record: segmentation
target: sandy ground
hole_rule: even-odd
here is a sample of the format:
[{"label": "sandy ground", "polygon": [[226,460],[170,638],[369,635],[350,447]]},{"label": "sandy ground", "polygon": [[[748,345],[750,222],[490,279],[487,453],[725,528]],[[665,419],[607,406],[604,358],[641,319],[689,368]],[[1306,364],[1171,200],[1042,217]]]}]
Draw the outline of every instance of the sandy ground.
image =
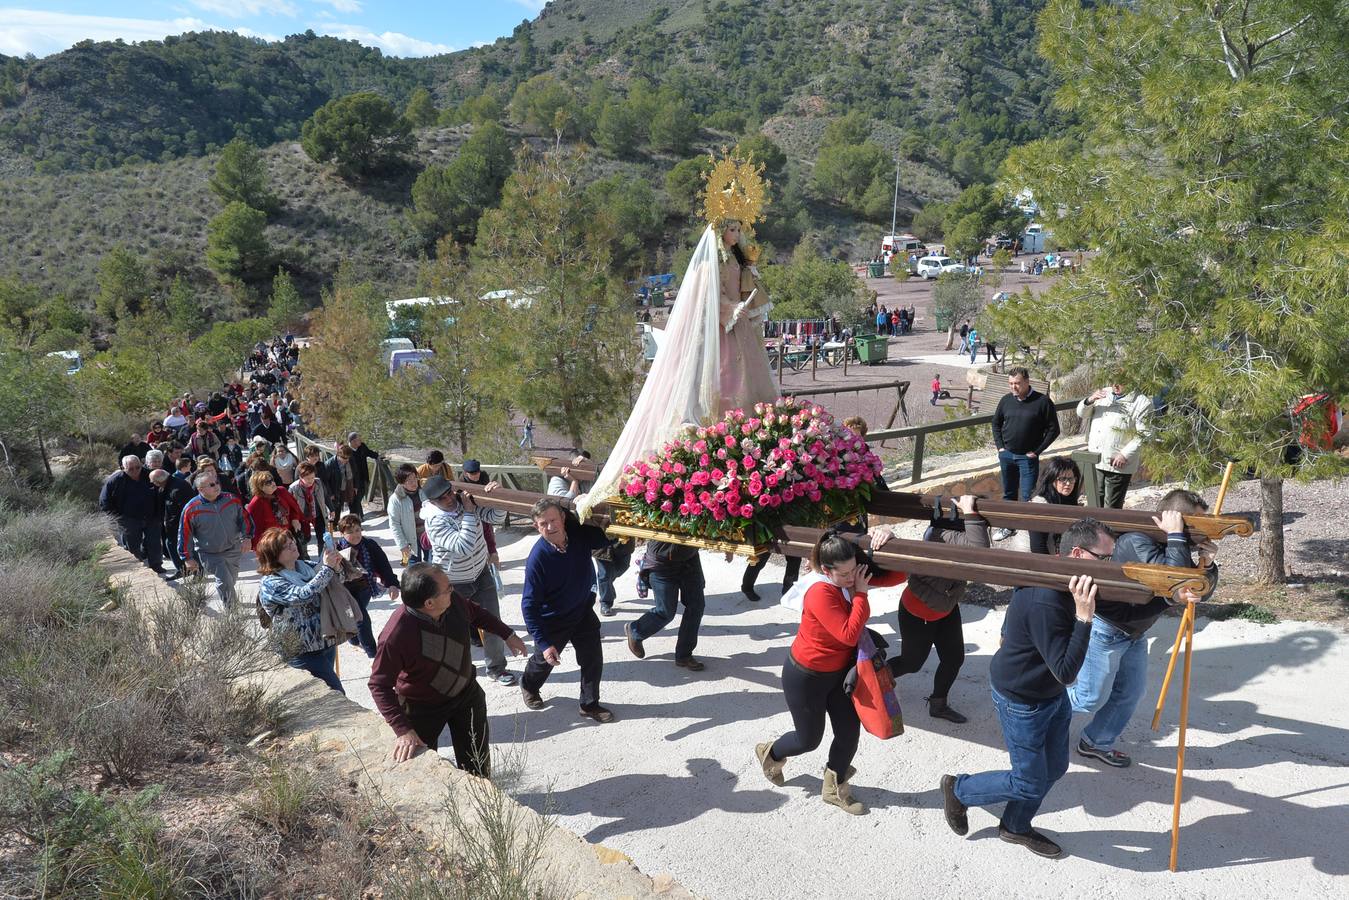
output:
[{"label": "sandy ground", "polygon": [[[772,563],[759,581],[765,601],[750,604],[737,591],[742,563],[704,555],[708,601],[697,654],[708,666],[698,675],[673,667],[674,626],[648,641],[645,661],[628,654],[621,628],[648,607],[635,599],[633,571],[619,580],[619,616],[603,620],[605,665],[603,695],[618,721],[600,727],[576,716],[577,669],[570,651],[544,689],[546,709],[528,712],[517,689],[485,683],[495,746],[514,744],[524,753],[523,803],[554,808],[563,827],[628,854],[645,872],[668,872],[701,896],[716,898],[910,897],[950,895],[1139,897],[1344,896],[1349,884],[1345,837],[1349,832],[1349,708],[1341,701],[1349,654],[1342,630],[1317,624],[1200,621],[1195,643],[1179,874],[1166,871],[1180,692],[1174,689],[1158,733],[1147,730],[1173,633],[1173,622],[1158,624],[1150,645],[1150,688],[1121,744],[1136,760],[1131,768],[1116,771],[1073,755],[1070,771],[1049,795],[1036,824],[1060,839],[1067,855],[1053,862],[996,839],[996,811],[971,810],[971,835],[959,839],[944,825],[937,786],[941,774],[1005,768],[1006,755],[988,694],[987,671],[1003,615],[981,606],[964,606],[968,658],[950,700],[972,720],[961,727],[929,718],[923,702],[936,660],[899,684],[908,731],[887,743],[862,734],[854,793],[873,809],[856,819],[819,801],[824,748],[788,763],[786,787],[772,787],[760,773],[752,746],[789,728],[779,674],[796,625],[795,615],[775,602],[781,567]],[[502,533],[505,621],[520,630],[519,585],[533,535],[514,528]],[[356,648],[343,647],[340,666],[349,695],[368,707],[368,661]],[[895,631],[896,593],[875,592],[873,626],[887,636]],[[368,520],[368,533],[394,552],[382,517]],[[394,606],[385,597],[372,606],[377,632]]]}]

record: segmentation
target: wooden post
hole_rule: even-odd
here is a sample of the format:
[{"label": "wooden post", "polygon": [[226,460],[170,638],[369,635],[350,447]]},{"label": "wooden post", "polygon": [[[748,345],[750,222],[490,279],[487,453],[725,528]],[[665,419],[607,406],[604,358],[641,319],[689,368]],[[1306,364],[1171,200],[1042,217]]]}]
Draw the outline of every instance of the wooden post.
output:
[{"label": "wooden post", "polygon": [[785,365],[785,333],[779,337],[778,358],[778,385],[781,390],[783,383],[783,369]]},{"label": "wooden post", "polygon": [[846,377],[848,373],[848,366],[852,348],[852,337],[847,337],[844,342],[843,353],[843,375]]},{"label": "wooden post", "polygon": [[1184,762],[1186,743],[1194,629],[1193,604],[1187,604],[1187,609],[1182,619],[1182,628],[1185,634],[1185,659],[1182,686],[1180,720],[1173,804],[1172,829],[1169,868],[1171,872],[1177,872],[1180,811],[1182,800]]},{"label": "wooden post", "polygon": [[1227,494],[1234,468],[1234,462],[1229,462],[1226,466],[1223,477],[1214,507],[1213,515],[1220,515],[1225,502],[1225,498]]},{"label": "wooden post", "polygon": [[914,455],[912,465],[911,484],[917,484],[921,479],[925,440],[926,433],[921,432],[915,436]]},{"label": "wooden post", "polygon": [[808,344],[811,361],[811,380],[816,381],[817,368],[818,362],[818,356],[821,351],[822,345]]}]

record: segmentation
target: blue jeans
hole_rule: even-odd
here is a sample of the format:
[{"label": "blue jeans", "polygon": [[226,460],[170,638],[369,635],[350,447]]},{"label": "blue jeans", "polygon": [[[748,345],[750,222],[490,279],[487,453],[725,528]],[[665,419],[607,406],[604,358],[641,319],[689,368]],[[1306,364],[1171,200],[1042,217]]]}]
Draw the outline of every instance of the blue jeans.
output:
[{"label": "blue jeans", "polygon": [[597,572],[596,591],[602,610],[611,608],[616,599],[616,590],[613,583],[626,572],[630,566],[635,544],[621,542],[610,550],[610,560],[595,560]]},{"label": "blue jeans", "polygon": [[1013,701],[992,690],[992,695],[1009,753],[1011,770],[958,776],[955,787],[956,798],[968,806],[987,806],[1001,802],[1006,803],[1000,825],[1007,830],[1021,835],[1030,830],[1032,821],[1049,789],[1068,769],[1069,731],[1072,710],[1066,691],[1055,698],[1030,705]]},{"label": "blue jeans", "polygon": [[348,585],[349,589],[359,606],[363,616],[361,622],[357,625],[358,632],[356,636],[349,639],[348,643],[361,647],[369,658],[373,659],[376,653],[376,643],[368,610],[369,604],[373,597],[373,589],[368,579],[365,587],[355,587]]},{"label": "blue jeans", "polygon": [[1147,643],[1145,637],[1135,638],[1098,616],[1093,619],[1090,641],[1086,656],[1075,683],[1067,688],[1074,712],[1096,713],[1081,733],[1088,746],[1103,750],[1110,749],[1129,722],[1146,688],[1147,668]]},{"label": "blue jeans", "polygon": [[682,564],[650,570],[648,577],[654,597],[654,608],[641,616],[632,626],[632,631],[638,640],[645,640],[667,626],[676,615],[678,603],[682,600],[685,609],[680,621],[675,653],[676,660],[684,660],[691,657],[696,646],[701,620],[705,609],[705,582],[699,558],[695,556]]},{"label": "blue jeans", "polygon": [[324,682],[332,689],[345,694],[340,678],[336,674],[335,665],[337,653],[337,646],[332,646],[323,650],[300,654],[286,661],[289,666],[305,671]]},{"label": "blue jeans", "polygon": [[1040,457],[1029,457],[1025,454],[1016,454],[1004,449],[999,451],[998,455],[1004,500],[1019,500],[1023,502],[1030,500],[1038,476]]}]

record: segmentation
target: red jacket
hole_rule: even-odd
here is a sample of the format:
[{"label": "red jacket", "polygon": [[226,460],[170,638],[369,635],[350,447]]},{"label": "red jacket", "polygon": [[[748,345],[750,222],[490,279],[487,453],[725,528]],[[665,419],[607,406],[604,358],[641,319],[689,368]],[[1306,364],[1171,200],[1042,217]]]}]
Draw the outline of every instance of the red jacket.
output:
[{"label": "red jacket", "polygon": [[279,501],[287,513],[287,520],[283,522],[276,519],[270,500],[261,494],[255,495],[246,506],[246,513],[252,524],[252,534],[259,539],[268,528],[275,527],[290,530],[290,520],[304,522],[304,517],[296,501],[285,488],[277,487],[272,496]]},{"label": "red jacket", "polygon": [[[820,582],[810,587],[805,594],[800,628],[790,650],[794,659],[803,666],[816,672],[837,672],[855,664],[858,642],[871,612],[866,593],[854,594],[851,603],[846,602],[842,589],[828,582]],[[895,586],[908,580],[905,572],[875,571],[872,575],[871,585],[879,587]]]}]

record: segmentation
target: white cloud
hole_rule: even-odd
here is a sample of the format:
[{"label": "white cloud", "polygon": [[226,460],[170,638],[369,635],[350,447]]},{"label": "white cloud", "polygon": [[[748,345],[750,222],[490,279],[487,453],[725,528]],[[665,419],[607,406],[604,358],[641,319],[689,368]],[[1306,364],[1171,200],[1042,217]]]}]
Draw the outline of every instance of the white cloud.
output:
[{"label": "white cloud", "polygon": [[161,40],[166,36],[190,31],[229,30],[248,36],[272,40],[276,37],[245,28],[223,28],[197,18],[149,19],[107,16],[97,16],[25,9],[3,8],[0,12],[0,20],[7,24],[0,32],[0,53],[17,56],[29,53],[42,56],[63,50],[82,40],[109,41],[120,39],[129,42]]},{"label": "white cloud", "polygon": [[362,4],[356,0],[317,0],[317,2],[330,6],[338,12],[349,13],[358,13],[362,11]]},{"label": "white cloud", "polygon": [[364,45],[378,48],[388,55],[400,57],[420,57],[452,52],[455,48],[445,44],[427,41],[397,32],[386,31],[379,34],[361,26],[323,22],[311,26],[320,33],[343,39],[354,40]]},{"label": "white cloud", "polygon": [[236,18],[263,15],[276,15],[295,17],[298,13],[297,7],[288,0],[191,0],[192,5],[202,10]]}]

